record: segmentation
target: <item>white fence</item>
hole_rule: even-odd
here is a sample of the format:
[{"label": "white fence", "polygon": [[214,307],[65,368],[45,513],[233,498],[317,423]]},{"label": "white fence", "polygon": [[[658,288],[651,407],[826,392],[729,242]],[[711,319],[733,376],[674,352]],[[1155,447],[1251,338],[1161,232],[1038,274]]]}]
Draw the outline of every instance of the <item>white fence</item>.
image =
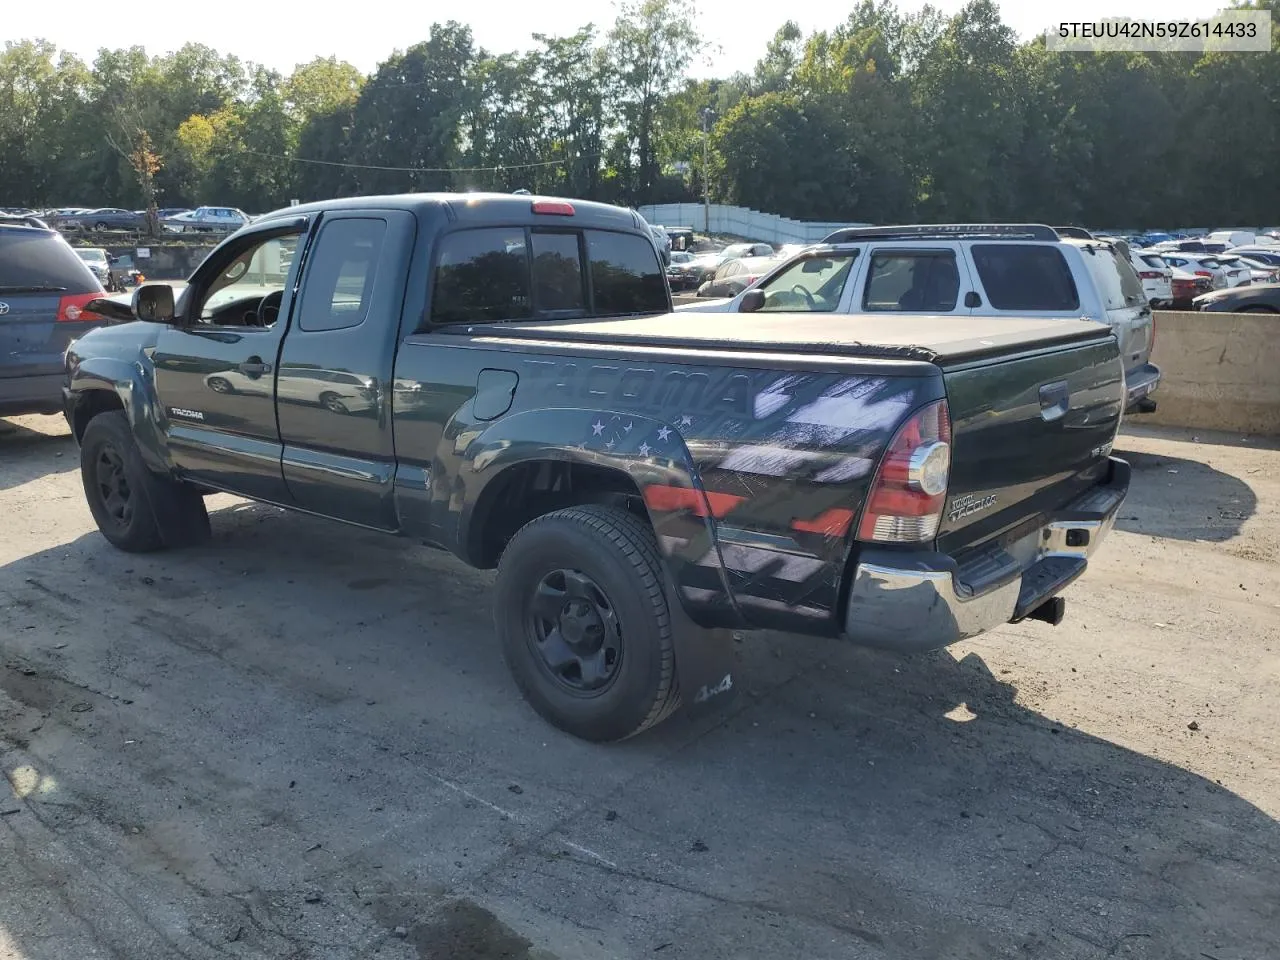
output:
[{"label": "white fence", "polygon": [[818,242],[835,230],[848,226],[870,226],[864,223],[799,221],[742,207],[723,204],[711,204],[708,225],[703,205],[695,203],[649,205],[638,207],[640,214],[651,224],[673,227],[691,227],[699,232],[731,235],[773,244]]}]

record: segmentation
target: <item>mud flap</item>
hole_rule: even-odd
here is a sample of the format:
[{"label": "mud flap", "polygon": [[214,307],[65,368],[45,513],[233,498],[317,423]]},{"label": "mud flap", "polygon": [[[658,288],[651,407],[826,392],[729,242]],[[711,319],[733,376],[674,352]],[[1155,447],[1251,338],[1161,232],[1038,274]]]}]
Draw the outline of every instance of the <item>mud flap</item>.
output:
[{"label": "mud flap", "polygon": [[698,625],[688,616],[679,600],[679,593],[668,575],[666,582],[669,612],[671,617],[676,671],[681,694],[681,707],[686,714],[698,715],[726,706],[736,698],[738,684],[736,675],[733,631],[725,628],[709,628]]}]

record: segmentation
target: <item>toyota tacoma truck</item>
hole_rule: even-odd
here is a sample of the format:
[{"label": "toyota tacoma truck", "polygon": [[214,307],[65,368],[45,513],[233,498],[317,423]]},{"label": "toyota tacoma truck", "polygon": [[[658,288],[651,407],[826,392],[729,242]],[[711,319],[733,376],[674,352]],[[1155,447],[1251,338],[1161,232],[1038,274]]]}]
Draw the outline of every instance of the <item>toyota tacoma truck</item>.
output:
[{"label": "toyota tacoma truck", "polygon": [[465,194],[351,198],[293,207],[260,218],[219,244],[176,297],[170,285],[142,285],[127,304],[104,299],[93,306],[121,320],[76,340],[65,354],[65,413],[79,445],[85,497],[103,536],[126,552],[198,544],[211,534],[203,496],[216,490],[427,542],[478,568],[496,568],[495,627],[519,689],[546,719],[581,738],[616,741],[656,724],[680,706],[717,702],[733,693],[733,633],[764,628],[827,636],[906,653],[942,647],[1011,621],[1060,621],[1063,592],[1111,527],[1130,481],[1128,464],[1110,455],[1126,397],[1122,359],[1114,331],[1096,322],[1010,317],[675,314],[655,246],[638,214],[606,205],[530,196]]}]

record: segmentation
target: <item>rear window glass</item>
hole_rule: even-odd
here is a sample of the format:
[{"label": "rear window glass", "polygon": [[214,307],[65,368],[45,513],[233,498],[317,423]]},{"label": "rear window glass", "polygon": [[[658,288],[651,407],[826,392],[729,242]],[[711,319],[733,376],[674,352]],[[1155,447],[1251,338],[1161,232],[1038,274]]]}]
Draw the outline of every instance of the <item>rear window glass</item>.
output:
[{"label": "rear window glass", "polygon": [[1151,255],[1141,255],[1140,259],[1148,266],[1158,269],[1165,268],[1167,265],[1162,257]]},{"label": "rear window glass", "polygon": [[593,292],[593,313],[602,316],[636,313],[665,313],[670,309],[665,275],[653,243],[642,236],[594,230],[585,231]]},{"label": "rear window glass", "polygon": [[959,290],[959,276],[954,255],[951,251],[878,252],[872,255],[863,301],[864,309],[871,311],[948,312],[955,309]]},{"label": "rear window glass", "polygon": [[577,233],[552,233],[534,232],[531,239],[533,258],[534,305],[538,313],[572,311],[582,312],[585,308],[585,287]]},{"label": "rear window glass", "polygon": [[87,266],[64,241],[46,231],[24,228],[0,228],[0,292],[18,292],[13,288],[34,287],[50,287],[75,293],[97,292],[103,289]]},{"label": "rear window glass", "polygon": [[441,238],[434,282],[431,317],[436,323],[485,322],[529,318],[532,314],[529,270],[524,229],[520,227],[467,230],[451,233]]},{"label": "rear window glass", "polygon": [[1123,297],[1126,306],[1140,306],[1146,303],[1146,295],[1140,278],[1127,257],[1122,255],[1117,250],[1111,250],[1111,256],[1119,275]]},{"label": "rear window glass", "polygon": [[971,248],[975,266],[990,305],[997,309],[1015,311],[1057,311],[1074,310],[1079,307],[1079,296],[1069,268],[1061,252],[1053,246],[1022,244],[976,244]]}]

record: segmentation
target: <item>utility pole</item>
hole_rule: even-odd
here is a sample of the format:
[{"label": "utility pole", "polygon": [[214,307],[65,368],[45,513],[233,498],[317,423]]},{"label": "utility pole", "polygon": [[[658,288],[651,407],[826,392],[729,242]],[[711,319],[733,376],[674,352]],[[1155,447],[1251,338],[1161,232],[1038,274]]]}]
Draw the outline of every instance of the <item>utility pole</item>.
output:
[{"label": "utility pole", "polygon": [[709,158],[709,122],[713,114],[711,108],[704,108],[701,113],[703,137],[703,166],[702,170],[704,209],[704,233],[710,234],[709,172],[708,168]]}]

